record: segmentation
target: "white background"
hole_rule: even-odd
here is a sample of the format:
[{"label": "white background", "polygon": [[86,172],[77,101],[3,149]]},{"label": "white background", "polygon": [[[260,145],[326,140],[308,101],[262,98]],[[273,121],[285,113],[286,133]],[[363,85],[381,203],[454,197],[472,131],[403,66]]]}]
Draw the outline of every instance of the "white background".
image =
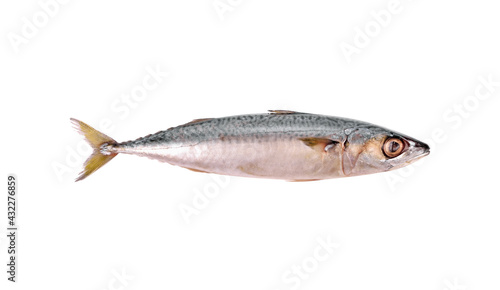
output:
[{"label": "white background", "polygon": [[[487,99],[478,100],[474,93],[482,78],[500,81],[499,7],[492,1],[387,1],[205,1],[74,1],[50,7],[49,17],[37,1],[3,1],[0,5],[0,79],[2,144],[1,171],[4,181],[8,173],[16,173],[19,180],[18,284],[6,282],[7,242],[5,238],[6,202],[1,201],[1,289],[298,289],[498,289],[500,265],[500,200],[498,186],[499,103],[500,86],[493,87]],[[118,156],[85,181],[73,183],[87,154],[81,154],[81,137],[71,128],[69,117],[81,119],[119,141],[130,140],[199,118],[264,112],[269,109],[283,109],[354,118],[384,126],[430,143],[432,153],[419,164],[396,172],[341,179],[299,183],[233,177],[219,186],[211,176],[133,156]],[[149,68],[171,73],[131,107],[122,98],[139,90]],[[315,262],[314,253],[319,239],[330,239],[341,245],[323,261]],[[213,193],[187,223],[179,208],[201,206],[192,202],[205,192]],[[371,36],[348,60],[340,47],[354,45],[368,25]],[[305,263],[311,273],[303,279],[286,272]],[[374,23],[375,15],[387,15],[390,4],[398,7],[382,25]],[[228,5],[232,10],[218,13],[213,4]],[[114,273],[124,271],[129,278],[121,283]],[[26,22],[37,23],[30,35]],[[456,110],[466,102],[466,109],[462,116]],[[111,124],[102,129],[101,121]]]}]

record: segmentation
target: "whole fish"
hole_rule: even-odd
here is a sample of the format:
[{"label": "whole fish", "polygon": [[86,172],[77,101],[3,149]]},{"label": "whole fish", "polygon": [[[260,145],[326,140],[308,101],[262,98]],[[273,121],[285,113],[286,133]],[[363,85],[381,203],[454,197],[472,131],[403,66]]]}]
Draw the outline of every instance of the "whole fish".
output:
[{"label": "whole fish", "polygon": [[308,181],[368,174],[387,171],[403,167],[430,153],[429,146],[422,142],[402,134],[369,123],[343,118],[281,110],[272,110],[267,114],[243,115],[219,118],[197,119],[185,124],[130,141],[120,143],[80,121],[71,119],[77,130],[83,135],[94,151],[86,161],[82,171],[76,181],[84,179],[120,153],[142,156],[180,166],[194,171],[246,177],[268,178],[295,181]]}]

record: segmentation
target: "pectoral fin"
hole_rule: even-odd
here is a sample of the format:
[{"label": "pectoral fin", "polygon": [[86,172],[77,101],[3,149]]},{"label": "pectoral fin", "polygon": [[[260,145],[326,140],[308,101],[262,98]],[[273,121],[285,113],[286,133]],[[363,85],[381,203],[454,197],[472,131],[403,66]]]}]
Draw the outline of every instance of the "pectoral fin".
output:
[{"label": "pectoral fin", "polygon": [[310,147],[312,149],[322,152],[327,152],[338,144],[339,144],[339,142],[328,138],[308,137],[304,137],[306,138],[299,138],[305,145]]}]

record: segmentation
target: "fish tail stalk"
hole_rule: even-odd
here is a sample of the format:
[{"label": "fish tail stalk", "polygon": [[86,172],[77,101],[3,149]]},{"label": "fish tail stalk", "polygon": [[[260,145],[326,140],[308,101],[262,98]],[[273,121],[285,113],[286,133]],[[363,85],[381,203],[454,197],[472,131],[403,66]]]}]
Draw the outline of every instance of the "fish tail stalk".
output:
[{"label": "fish tail stalk", "polygon": [[79,175],[75,181],[79,181],[84,179],[100,168],[108,162],[118,154],[110,150],[117,142],[110,137],[96,130],[90,126],[78,120],[71,118],[71,121],[77,131],[85,137],[85,141],[93,148],[93,152],[90,156],[85,162],[83,171]]}]

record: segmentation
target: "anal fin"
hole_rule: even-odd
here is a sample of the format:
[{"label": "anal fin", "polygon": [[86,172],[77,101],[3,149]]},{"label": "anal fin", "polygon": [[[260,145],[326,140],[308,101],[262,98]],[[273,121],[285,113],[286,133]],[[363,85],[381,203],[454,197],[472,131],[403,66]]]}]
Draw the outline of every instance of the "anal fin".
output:
[{"label": "anal fin", "polygon": [[186,167],[182,167],[185,168],[194,172],[206,173],[210,173],[210,172],[197,169],[193,168]]}]

